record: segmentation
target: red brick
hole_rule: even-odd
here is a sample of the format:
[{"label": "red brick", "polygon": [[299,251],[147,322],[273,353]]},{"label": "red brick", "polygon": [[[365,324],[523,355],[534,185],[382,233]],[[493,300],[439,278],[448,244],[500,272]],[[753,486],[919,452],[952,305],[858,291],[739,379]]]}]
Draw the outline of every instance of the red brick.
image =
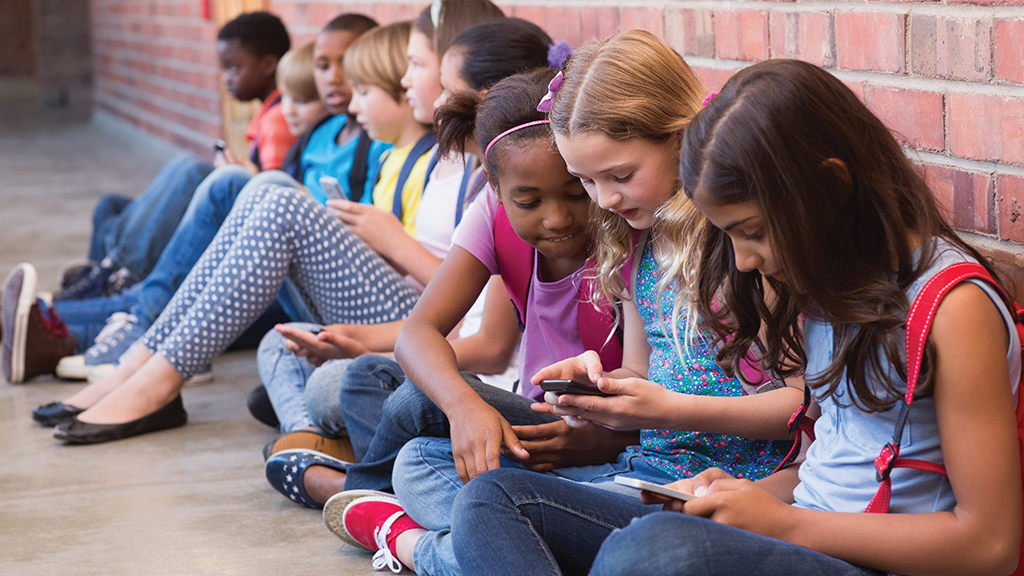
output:
[{"label": "red brick", "polygon": [[637,28],[646,30],[660,36],[664,36],[665,30],[665,22],[663,12],[661,8],[645,7],[622,7],[620,14],[622,29]]},{"label": "red brick", "polygon": [[683,55],[692,55],[710,58],[715,57],[715,38],[713,14],[712,10],[703,8],[691,9],[666,8],[665,17],[665,40]]},{"label": "red brick", "polygon": [[965,171],[942,166],[928,165],[924,167],[925,181],[947,215],[947,219],[955,228],[987,234],[996,234],[997,219],[995,213],[995,193],[991,175]]},{"label": "red brick", "polygon": [[544,6],[530,5],[532,6],[520,5],[513,6],[513,16],[530,21],[542,27],[546,25],[545,18],[546,17]]},{"label": "red brick", "polygon": [[714,10],[715,41],[715,52],[718,58],[735,60],[754,61],[764,60],[768,58],[768,21],[767,12],[754,10]]},{"label": "red brick", "polygon": [[824,12],[771,12],[770,17],[771,45],[773,58],[790,58],[803,60],[824,67],[834,66],[835,62],[832,14]]},{"label": "red brick", "polygon": [[1011,19],[998,19],[994,21],[995,73],[999,79],[1018,83],[1024,83],[1024,20],[1017,18]]},{"label": "red brick", "polygon": [[929,15],[913,14],[910,20],[910,71],[917,74],[965,80],[984,81],[991,77],[992,67],[991,47],[992,21],[988,18],[963,19]]},{"label": "red brick", "polygon": [[903,72],[905,68],[905,43],[904,38],[905,16],[901,14],[878,12],[839,12],[835,17],[837,62],[839,67],[844,69],[885,71],[890,72]]},{"label": "red brick", "polygon": [[581,12],[578,8],[561,6],[548,6],[546,10],[544,29],[553,40],[563,40],[573,46],[578,46],[582,40]]},{"label": "red brick", "polygon": [[606,6],[604,7],[583,7],[581,15],[581,34],[583,39],[592,38],[597,38],[604,39],[609,37],[622,27],[620,25],[619,10],[614,7]]},{"label": "red brick", "polygon": [[866,88],[866,82],[862,81],[844,81],[844,83],[862,102],[866,102],[866,96],[865,98]]},{"label": "red brick", "polygon": [[934,92],[875,86],[870,86],[868,93],[868,104],[870,108],[900,140],[915,148],[936,151],[944,151],[944,129],[943,94]]},{"label": "red brick", "polygon": [[1024,242],[1024,177],[1001,174],[996,177],[996,195],[998,207],[999,237],[1016,242]]},{"label": "red brick", "polygon": [[736,71],[732,69],[722,69],[693,66],[693,71],[707,88],[711,91],[719,91],[721,88]]},{"label": "red brick", "polygon": [[954,92],[948,95],[948,145],[951,152],[959,157],[1024,165],[1024,99],[996,95],[961,93]]}]

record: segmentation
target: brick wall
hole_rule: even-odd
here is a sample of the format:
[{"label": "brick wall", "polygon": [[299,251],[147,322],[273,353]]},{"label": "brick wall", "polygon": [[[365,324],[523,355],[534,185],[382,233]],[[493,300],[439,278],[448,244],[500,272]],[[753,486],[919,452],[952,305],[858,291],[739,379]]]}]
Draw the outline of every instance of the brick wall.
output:
[{"label": "brick wall", "polygon": [[32,37],[32,5],[31,0],[6,0],[0,3],[0,77],[32,77],[34,70],[34,55]]},{"label": "brick wall", "polygon": [[176,145],[209,155],[209,142],[221,131],[219,71],[215,51],[216,26],[201,16],[199,0],[91,0],[96,106]]},{"label": "brick wall", "polygon": [[[719,88],[737,69],[771,57],[799,58],[826,67],[855,91],[898,134],[956,224],[970,241],[1014,267],[1019,287],[1024,290],[1024,276],[1017,273],[1024,264],[1024,0],[844,1],[805,1],[625,0],[615,4],[582,0],[498,1],[507,13],[539,23],[553,36],[575,44],[591,36],[606,36],[620,28],[640,27],[661,35],[683,54],[711,90]],[[98,101],[102,107],[180,144],[205,149],[209,138],[219,130],[216,104],[217,80],[211,26],[199,18],[199,1],[132,2],[128,0],[93,0]],[[414,16],[426,2],[319,2],[303,0],[271,0],[271,9],[281,15],[298,41],[310,38],[323,23],[342,11],[366,12],[384,23]]]}]

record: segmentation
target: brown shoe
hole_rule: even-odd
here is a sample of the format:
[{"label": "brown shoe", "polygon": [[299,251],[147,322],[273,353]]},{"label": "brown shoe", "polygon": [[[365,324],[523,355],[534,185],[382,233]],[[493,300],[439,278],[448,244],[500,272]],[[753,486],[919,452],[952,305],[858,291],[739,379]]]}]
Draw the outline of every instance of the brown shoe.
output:
[{"label": "brown shoe", "polygon": [[287,433],[265,445],[263,451],[265,461],[275,454],[284,450],[300,449],[316,451],[346,462],[354,463],[358,461],[355,456],[351,441],[348,437],[330,438],[322,433],[308,430],[300,430]]},{"label": "brown shoe", "polygon": [[8,382],[18,384],[40,375],[53,373],[59,359],[74,353],[76,341],[69,333],[67,325],[60,321],[55,310],[40,306],[35,297],[36,271],[30,264],[21,264],[10,273],[5,281],[0,314],[0,324],[5,335],[0,356],[0,365]]}]

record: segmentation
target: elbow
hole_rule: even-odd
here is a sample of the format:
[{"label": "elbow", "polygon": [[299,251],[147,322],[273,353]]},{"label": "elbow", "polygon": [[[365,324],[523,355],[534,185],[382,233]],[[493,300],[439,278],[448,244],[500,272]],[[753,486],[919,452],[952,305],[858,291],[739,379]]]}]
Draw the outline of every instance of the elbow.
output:
[{"label": "elbow", "polygon": [[1015,530],[1009,530],[999,534],[990,532],[987,541],[979,545],[976,549],[977,553],[972,564],[972,572],[977,574],[1008,575],[1015,573],[1022,552],[1020,523]]}]

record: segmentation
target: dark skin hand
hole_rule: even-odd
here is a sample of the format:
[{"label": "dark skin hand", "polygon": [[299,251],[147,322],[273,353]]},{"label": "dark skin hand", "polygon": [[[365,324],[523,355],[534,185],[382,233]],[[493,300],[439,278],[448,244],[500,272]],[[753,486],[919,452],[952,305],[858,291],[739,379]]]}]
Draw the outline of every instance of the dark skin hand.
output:
[{"label": "dark skin hand", "polygon": [[[627,447],[639,443],[639,431],[616,431],[600,426],[590,426],[583,428],[572,428],[561,419],[554,422],[536,425],[512,426],[513,430],[530,456],[525,459],[517,458],[506,451],[505,456],[517,459],[530,469],[537,472],[546,472],[556,468],[571,466],[581,466],[614,462],[620,453]],[[551,405],[543,402],[538,402],[530,407],[536,412],[551,413]]]}]

